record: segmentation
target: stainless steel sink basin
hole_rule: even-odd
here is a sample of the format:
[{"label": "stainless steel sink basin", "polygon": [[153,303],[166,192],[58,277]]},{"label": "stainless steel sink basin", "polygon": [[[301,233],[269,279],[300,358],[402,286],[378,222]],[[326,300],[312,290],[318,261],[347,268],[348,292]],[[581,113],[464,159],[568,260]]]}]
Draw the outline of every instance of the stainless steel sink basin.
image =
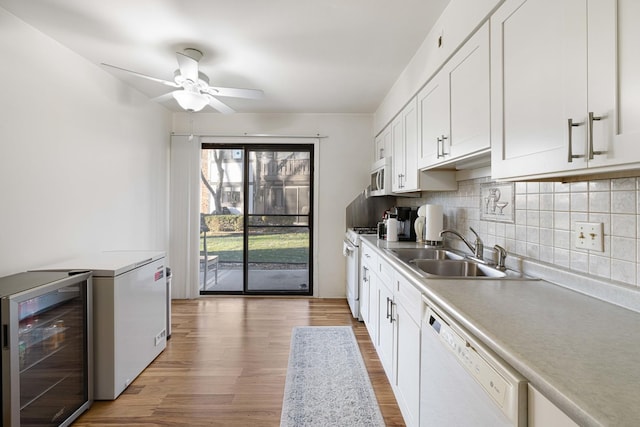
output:
[{"label": "stainless steel sink basin", "polygon": [[404,248],[400,249],[391,249],[390,251],[397,257],[403,261],[408,262],[415,260],[445,260],[450,259],[459,260],[463,260],[464,257],[448,250],[435,248]]},{"label": "stainless steel sink basin", "polygon": [[537,280],[538,279],[525,276],[521,273],[513,270],[501,270],[497,269],[492,265],[488,265],[477,260],[470,259],[454,251],[440,248],[396,248],[386,250],[405,264],[418,274],[426,278],[461,278],[494,279]]},{"label": "stainless steel sink basin", "polygon": [[498,278],[505,277],[508,275],[504,272],[476,262],[464,260],[438,259],[415,259],[408,262],[430,276],[449,277],[483,277]]}]

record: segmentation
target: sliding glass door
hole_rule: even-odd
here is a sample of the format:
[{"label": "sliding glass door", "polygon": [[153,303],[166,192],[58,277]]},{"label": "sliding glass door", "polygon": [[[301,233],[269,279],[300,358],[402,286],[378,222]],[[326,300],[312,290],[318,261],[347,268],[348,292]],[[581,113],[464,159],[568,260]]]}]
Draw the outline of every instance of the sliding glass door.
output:
[{"label": "sliding glass door", "polygon": [[313,145],[246,145],[204,144],[202,151],[201,232],[200,293],[293,294],[312,295],[312,265]]}]

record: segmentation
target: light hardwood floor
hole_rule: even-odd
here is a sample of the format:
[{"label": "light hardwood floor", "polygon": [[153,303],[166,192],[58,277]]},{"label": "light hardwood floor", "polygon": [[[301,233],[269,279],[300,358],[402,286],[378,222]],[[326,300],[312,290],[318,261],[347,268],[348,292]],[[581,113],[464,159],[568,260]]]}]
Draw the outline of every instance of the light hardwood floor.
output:
[{"label": "light hardwood floor", "polygon": [[194,300],[173,300],[172,335],[165,350],[115,401],[98,401],[74,423],[74,427],[91,426],[279,426],[292,327],[311,325],[352,325],[356,337],[387,426],[403,426],[404,423],[391,388],[363,323],[355,321],[351,315],[345,299],[207,297]]}]

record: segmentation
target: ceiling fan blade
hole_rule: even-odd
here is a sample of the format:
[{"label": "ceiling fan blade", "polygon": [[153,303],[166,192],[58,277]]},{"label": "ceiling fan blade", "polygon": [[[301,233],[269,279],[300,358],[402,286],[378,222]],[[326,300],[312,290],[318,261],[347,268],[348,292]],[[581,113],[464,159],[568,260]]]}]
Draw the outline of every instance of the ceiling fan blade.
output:
[{"label": "ceiling fan blade", "polygon": [[157,78],[140,73],[119,67],[105,63],[101,63],[101,65],[122,71],[132,74],[136,76],[150,80],[159,83],[172,87],[176,88],[181,87],[173,82]]},{"label": "ceiling fan blade", "polygon": [[198,61],[180,52],[176,52],[178,62],[181,75],[185,78],[195,83],[199,82],[198,81]]},{"label": "ceiling fan blade", "polygon": [[235,112],[236,111],[222,102],[211,96],[209,96],[209,106],[210,106],[221,113],[226,114],[230,114]]},{"label": "ceiling fan blade", "polygon": [[209,86],[206,92],[214,96],[231,97],[250,99],[264,99],[264,93],[262,90],[254,89],[232,88],[226,87],[217,87]]}]

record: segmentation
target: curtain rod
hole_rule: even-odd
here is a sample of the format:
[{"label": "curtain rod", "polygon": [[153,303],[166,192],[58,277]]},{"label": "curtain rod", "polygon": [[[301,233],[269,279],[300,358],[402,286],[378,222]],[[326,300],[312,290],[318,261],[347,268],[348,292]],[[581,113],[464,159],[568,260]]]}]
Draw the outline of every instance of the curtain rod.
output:
[{"label": "curtain rod", "polygon": [[318,134],[314,135],[293,135],[271,134],[251,134],[247,133],[243,134],[202,134],[180,133],[172,133],[173,136],[187,136],[210,137],[237,138],[255,137],[256,138],[300,138],[319,139],[323,139],[329,137],[327,136]]}]

